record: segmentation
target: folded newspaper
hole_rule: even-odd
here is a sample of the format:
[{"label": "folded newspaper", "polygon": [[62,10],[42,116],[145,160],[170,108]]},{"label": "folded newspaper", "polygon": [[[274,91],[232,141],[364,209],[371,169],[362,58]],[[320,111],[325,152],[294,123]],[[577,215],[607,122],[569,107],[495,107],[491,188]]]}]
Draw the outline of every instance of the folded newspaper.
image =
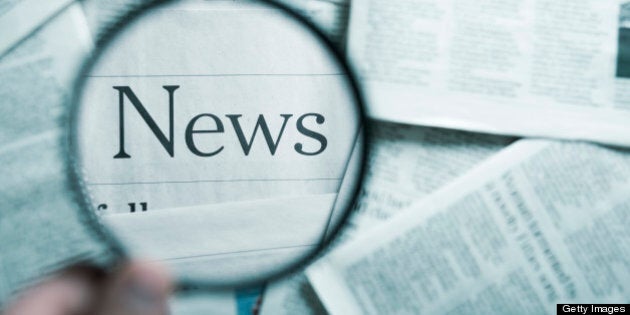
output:
[{"label": "folded newspaper", "polygon": [[630,1],[608,0],[557,1],[541,0],[513,1],[408,0],[404,1],[379,0],[355,0],[351,7],[348,40],[349,59],[354,63],[369,99],[369,114],[375,118],[407,123],[512,135],[555,137],[596,141],[617,145],[630,145],[630,63]]},{"label": "folded newspaper", "polygon": [[630,238],[627,227],[630,216],[630,201],[627,192],[630,187],[630,151],[576,142],[556,142],[541,140],[520,140],[458,179],[372,230],[338,248],[308,269],[307,274],[327,309],[333,314],[460,314],[553,314],[557,303],[630,303],[627,284],[630,279],[628,257]]}]

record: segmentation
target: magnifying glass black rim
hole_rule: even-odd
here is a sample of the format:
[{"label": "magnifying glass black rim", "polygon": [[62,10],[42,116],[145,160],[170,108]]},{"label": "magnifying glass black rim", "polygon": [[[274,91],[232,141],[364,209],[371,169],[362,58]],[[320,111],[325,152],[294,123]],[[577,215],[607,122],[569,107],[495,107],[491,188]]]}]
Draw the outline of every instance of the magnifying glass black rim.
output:
[{"label": "magnifying glass black rim", "polygon": [[[177,279],[177,288],[182,291],[195,290],[217,290],[247,288],[263,285],[299,271],[319,257],[339,235],[341,230],[346,224],[359,194],[364,177],[369,144],[365,136],[370,133],[365,113],[364,100],[358,86],[358,82],[346,60],[335,45],[312,23],[283,4],[267,0],[256,0],[256,1],[280,10],[285,14],[296,20],[312,32],[319,41],[323,43],[347,76],[359,115],[360,125],[356,140],[362,143],[360,165],[360,171],[353,188],[351,201],[346,206],[339,220],[328,235],[321,243],[307,255],[291,264],[287,267],[249,280],[218,283],[201,279],[189,279],[184,277]],[[179,0],[154,0],[145,3],[135,8],[126,14],[110,27],[105,32],[97,41],[94,49],[84,62],[75,80],[68,118],[68,142],[69,162],[66,166],[70,185],[75,194],[82,209],[81,214],[85,216],[85,222],[110,248],[117,266],[128,260],[131,256],[127,254],[126,246],[107,228],[101,223],[91,202],[78,167],[78,137],[80,133],[78,129],[78,123],[80,108],[80,101],[87,76],[106,49],[125,28],[141,18],[146,13],[162,5],[174,3]]]}]

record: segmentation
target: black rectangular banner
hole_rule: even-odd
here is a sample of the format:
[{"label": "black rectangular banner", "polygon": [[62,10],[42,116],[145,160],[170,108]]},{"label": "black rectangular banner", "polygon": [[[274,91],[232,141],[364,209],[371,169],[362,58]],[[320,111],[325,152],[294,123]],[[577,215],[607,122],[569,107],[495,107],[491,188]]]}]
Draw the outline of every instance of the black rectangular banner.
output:
[{"label": "black rectangular banner", "polygon": [[630,308],[629,304],[557,304],[557,314],[579,314],[583,315],[596,314],[604,314],[608,315],[613,314],[630,314]]}]

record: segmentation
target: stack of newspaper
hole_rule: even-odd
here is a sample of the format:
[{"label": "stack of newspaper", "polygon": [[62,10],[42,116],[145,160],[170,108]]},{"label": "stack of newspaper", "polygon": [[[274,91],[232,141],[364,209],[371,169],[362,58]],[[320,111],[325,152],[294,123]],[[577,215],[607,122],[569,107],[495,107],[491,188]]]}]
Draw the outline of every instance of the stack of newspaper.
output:
[{"label": "stack of newspaper", "polygon": [[[367,173],[349,226],[344,230],[338,244],[302,273],[295,274],[264,289],[260,314],[460,314],[551,314],[558,303],[628,303],[630,276],[630,201],[627,194],[630,182],[630,92],[630,2],[614,0],[559,1],[555,0],[502,1],[414,0],[285,0],[281,1],[312,20],[344,50],[358,74],[367,97],[371,128]],[[0,76],[5,76],[0,92],[4,96],[0,116],[0,159],[3,163],[0,202],[0,293],[0,306],[7,302],[13,294],[70,262],[83,261],[106,265],[112,253],[83,224],[67,187],[64,163],[43,164],[33,168],[37,161],[63,160],[61,125],[77,64],[114,20],[143,1],[67,0],[0,0],[0,30],[13,29],[0,35]],[[173,314],[248,314],[261,290],[174,297]]]},{"label": "stack of newspaper", "polygon": [[349,60],[358,72],[368,100],[368,113],[375,121],[367,180],[364,184],[351,223],[340,243],[305,271],[266,289],[260,314],[553,314],[557,303],[630,303],[630,234],[627,227],[630,222],[630,152],[626,147],[630,145],[630,1],[522,1],[352,0],[345,44]]}]

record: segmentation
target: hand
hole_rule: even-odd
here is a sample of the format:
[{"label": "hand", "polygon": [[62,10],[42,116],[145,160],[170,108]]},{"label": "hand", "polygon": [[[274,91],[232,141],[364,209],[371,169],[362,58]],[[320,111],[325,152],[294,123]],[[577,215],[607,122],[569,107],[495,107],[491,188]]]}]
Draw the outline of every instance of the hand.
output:
[{"label": "hand", "polygon": [[164,270],[157,266],[144,263],[132,263],[110,277],[104,277],[86,268],[75,268],[65,271],[22,293],[8,307],[2,314],[7,315],[131,315],[159,315],[168,314],[168,298],[172,290],[172,282]]}]

